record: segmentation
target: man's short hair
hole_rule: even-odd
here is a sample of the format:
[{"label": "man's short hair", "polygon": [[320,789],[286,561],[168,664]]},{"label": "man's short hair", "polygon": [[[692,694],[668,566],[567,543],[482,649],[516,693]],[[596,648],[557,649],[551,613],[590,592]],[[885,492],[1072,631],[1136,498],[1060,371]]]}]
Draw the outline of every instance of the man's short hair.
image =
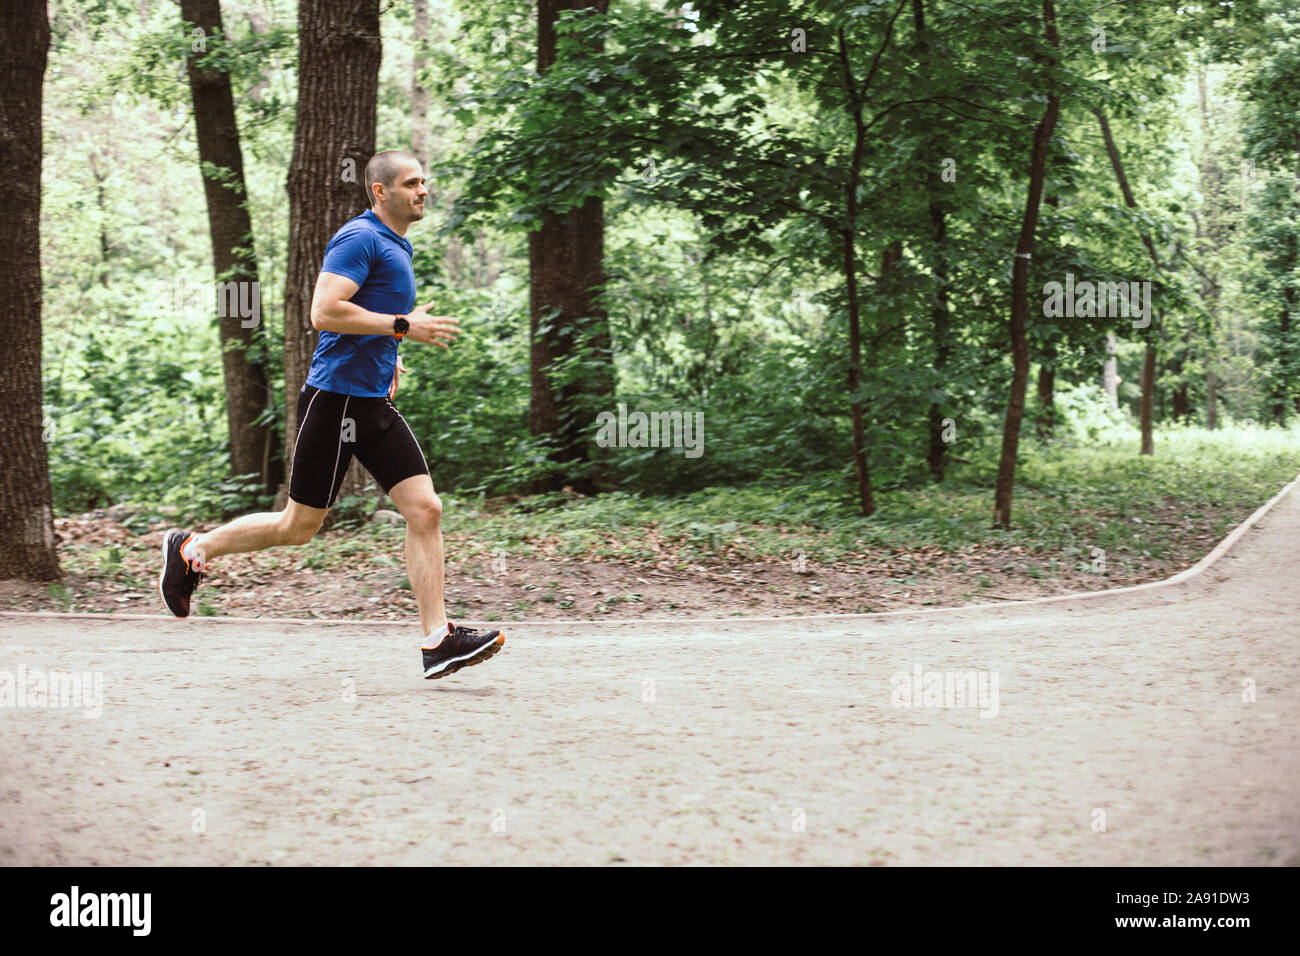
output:
[{"label": "man's short hair", "polygon": [[392,189],[400,169],[400,164],[404,161],[418,161],[417,157],[405,150],[388,150],[374,154],[367,163],[365,170],[365,188],[369,206],[376,204],[372,185],[379,181],[387,189]]}]

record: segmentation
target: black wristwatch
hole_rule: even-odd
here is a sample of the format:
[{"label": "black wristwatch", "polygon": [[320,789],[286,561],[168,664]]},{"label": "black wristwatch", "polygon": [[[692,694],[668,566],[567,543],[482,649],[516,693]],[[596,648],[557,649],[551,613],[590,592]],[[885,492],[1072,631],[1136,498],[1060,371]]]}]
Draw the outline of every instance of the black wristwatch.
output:
[{"label": "black wristwatch", "polygon": [[409,331],[409,322],[404,315],[398,315],[394,317],[393,328],[393,333],[395,338],[401,340],[405,334]]}]

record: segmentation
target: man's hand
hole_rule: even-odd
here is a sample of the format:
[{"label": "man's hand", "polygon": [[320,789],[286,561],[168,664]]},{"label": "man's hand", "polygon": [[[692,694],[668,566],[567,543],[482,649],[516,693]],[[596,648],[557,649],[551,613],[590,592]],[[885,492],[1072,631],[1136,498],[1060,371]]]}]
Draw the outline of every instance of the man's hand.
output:
[{"label": "man's hand", "polygon": [[396,370],[388,393],[388,397],[390,401],[394,398],[398,390],[399,384],[399,378],[401,374],[407,371],[399,354],[397,358]]},{"label": "man's hand", "polygon": [[406,338],[419,342],[437,345],[445,349],[457,336],[459,332],[458,319],[450,316],[430,316],[427,311],[435,303],[431,302],[426,305],[421,306],[406,315],[410,326]]}]

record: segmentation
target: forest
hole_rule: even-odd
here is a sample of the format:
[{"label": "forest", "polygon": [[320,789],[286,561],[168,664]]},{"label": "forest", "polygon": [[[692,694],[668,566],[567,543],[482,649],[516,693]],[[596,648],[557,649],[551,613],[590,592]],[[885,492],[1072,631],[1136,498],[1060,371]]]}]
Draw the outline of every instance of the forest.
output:
[{"label": "forest", "polygon": [[[448,350],[404,342],[400,405],[447,505],[448,557],[464,581],[456,613],[597,615],[631,603],[642,611],[875,610],[1141,583],[1185,567],[1300,470],[1300,9],[1292,0],[816,0],[473,0],[11,0],[4,12],[0,160],[10,176],[13,220],[0,239],[7,277],[0,531],[0,605],[63,610],[154,608],[149,580],[158,529],[284,507],[300,391],[317,341],[307,311],[328,239],[367,206],[359,172],[377,150],[411,150],[426,173],[430,212],[411,231],[419,301],[459,320],[462,334]],[[256,585],[261,606],[307,614],[410,611],[385,495],[354,461],[326,531],[307,548],[231,560],[244,592],[212,590],[199,613],[237,610]],[[358,597],[331,596],[331,578],[366,582]]]}]

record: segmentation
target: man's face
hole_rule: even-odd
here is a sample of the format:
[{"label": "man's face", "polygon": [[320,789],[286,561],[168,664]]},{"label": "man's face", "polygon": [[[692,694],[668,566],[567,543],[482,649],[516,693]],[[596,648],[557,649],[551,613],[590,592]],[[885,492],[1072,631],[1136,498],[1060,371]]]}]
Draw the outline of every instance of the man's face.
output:
[{"label": "man's face", "polygon": [[377,201],[395,218],[409,222],[419,221],[424,215],[424,205],[428,195],[423,172],[419,163],[414,161],[406,161],[400,165],[392,187],[383,189],[383,198]]}]

